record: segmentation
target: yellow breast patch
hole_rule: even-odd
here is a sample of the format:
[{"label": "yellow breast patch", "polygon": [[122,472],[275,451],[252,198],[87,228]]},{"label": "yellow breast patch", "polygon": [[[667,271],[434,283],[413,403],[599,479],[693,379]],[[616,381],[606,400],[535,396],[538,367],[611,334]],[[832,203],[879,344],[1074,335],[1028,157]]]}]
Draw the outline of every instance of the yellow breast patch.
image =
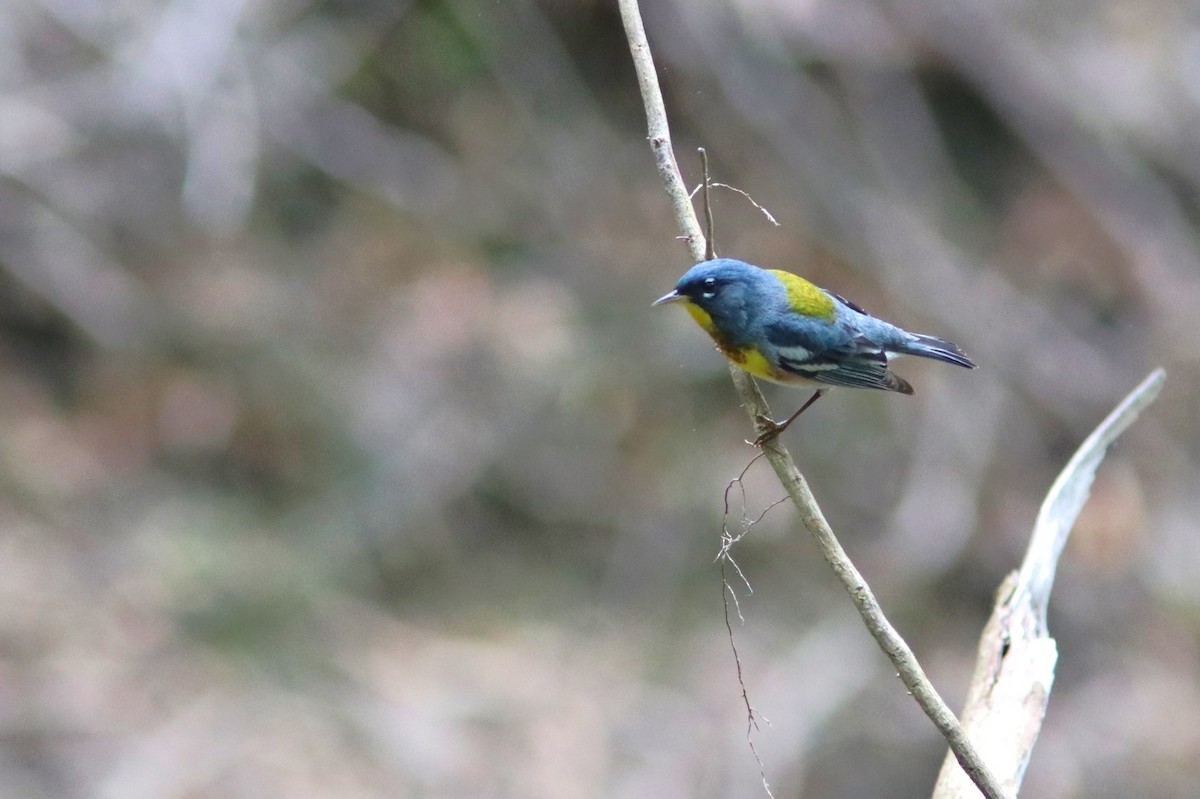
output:
[{"label": "yellow breast patch", "polygon": [[795,311],[803,315],[825,319],[833,319],[835,315],[835,308],[834,301],[828,294],[812,283],[794,274],[781,270],[769,270],[784,286],[786,290],[790,307]]},{"label": "yellow breast patch", "polygon": [[722,352],[732,361],[749,373],[757,377],[772,380],[778,380],[777,373],[768,360],[753,346],[735,350],[722,348]]},{"label": "yellow breast patch", "polygon": [[720,351],[729,359],[748,372],[758,377],[778,381],[779,375],[764,355],[755,346],[736,348],[729,345],[722,334],[716,328],[711,317],[706,311],[690,301],[683,301],[683,305],[700,327],[710,334]]}]

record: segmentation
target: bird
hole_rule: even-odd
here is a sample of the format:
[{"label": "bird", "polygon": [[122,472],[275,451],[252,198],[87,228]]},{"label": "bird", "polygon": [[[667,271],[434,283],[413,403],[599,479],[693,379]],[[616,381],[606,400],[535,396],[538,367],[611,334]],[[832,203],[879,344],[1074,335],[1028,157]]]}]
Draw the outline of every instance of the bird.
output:
[{"label": "bird", "polygon": [[757,447],[776,437],[830,388],[843,387],[875,389],[914,395],[912,384],[890,370],[890,361],[897,355],[916,355],[972,369],[977,365],[953,342],[936,336],[912,333],[872,315],[853,302],[787,271],[762,268],[734,258],[718,258],[698,263],[683,274],[674,288],[651,305],[680,303],[701,328],[709,334],[722,354],[751,375],[784,385],[815,388],[813,395],[782,424],[759,416],[760,436],[753,442]]}]

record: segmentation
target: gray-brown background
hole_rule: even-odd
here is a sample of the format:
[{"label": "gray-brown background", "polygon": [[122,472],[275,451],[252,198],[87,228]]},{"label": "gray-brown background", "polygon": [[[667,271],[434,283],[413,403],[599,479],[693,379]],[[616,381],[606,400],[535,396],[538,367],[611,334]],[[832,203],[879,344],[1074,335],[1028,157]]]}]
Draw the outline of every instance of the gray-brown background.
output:
[{"label": "gray-brown background", "polygon": [[[720,357],[679,309],[649,309],[688,264],[648,151],[637,90],[614,3],[551,1],[37,0],[0,5],[0,795],[15,797],[743,797],[761,795],[722,615],[717,553],[722,489],[749,461],[748,431]],[[1155,365],[1170,371],[1163,397],[1109,456],[1065,558],[1050,617],[1062,651],[1057,684],[1025,791],[1033,797],[1194,797],[1200,773],[1200,492],[1200,90],[1200,7],[1184,1],[658,0],[645,8],[685,173],[696,180],[695,146],[709,148],[716,178],[748,190],[781,221],[778,228],[732,192],[715,195],[720,252],[799,272],[902,325],[959,341],[982,367],[972,373],[917,361],[900,363],[916,398],[846,391],[820,402],[786,438],[836,530],[952,705],[959,704],[992,590],[1019,559],[1041,497],[1075,445]],[[772,723],[755,737],[777,797],[926,796],[944,747],[891,672],[788,507],[777,507],[735,552],[756,592],[743,598],[738,640],[750,699]],[[760,464],[747,481],[750,516],[781,495]],[[776,410],[791,410],[804,394],[770,388]]]}]

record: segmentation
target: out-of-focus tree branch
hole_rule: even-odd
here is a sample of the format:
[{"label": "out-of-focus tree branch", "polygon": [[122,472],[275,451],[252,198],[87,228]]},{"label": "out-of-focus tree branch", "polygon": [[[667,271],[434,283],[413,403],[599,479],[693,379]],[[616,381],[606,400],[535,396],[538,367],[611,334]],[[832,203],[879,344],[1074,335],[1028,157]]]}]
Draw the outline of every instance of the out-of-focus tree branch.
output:
[{"label": "out-of-focus tree branch", "polygon": [[[868,585],[846,554],[824,517],[806,481],[796,467],[788,452],[776,438],[769,441],[763,447],[768,459],[822,553],[851,596],[868,629],[895,666],[902,680],[922,709],[946,739],[957,761],[983,793],[991,799],[1005,797],[1006,793],[975,750],[958,721],[927,678],[911,649],[886,618]],[[699,262],[705,256],[705,241],[674,157],[665,109],[637,0],[620,0],[620,10],[633,57],[646,113],[651,148],[674,209],[677,222],[694,260]],[[731,365],[733,381],[745,408],[760,435],[767,429],[757,420],[770,418],[769,407],[753,379],[743,371]]]},{"label": "out-of-focus tree branch", "polygon": [[[997,592],[997,603],[980,640],[976,668],[962,715],[963,725],[1014,796],[1019,788],[1040,730],[1053,683],[1057,654],[1056,641],[1048,635],[1047,610],[1057,564],[1076,519],[1088,497],[1094,476],[1110,445],[1158,395],[1165,379],[1165,371],[1157,369],[1132,391],[1086,439],[1053,484],[1042,505],[1021,569],[1007,578]],[[955,762],[947,756],[935,788],[934,799],[968,799],[979,795]]]}]

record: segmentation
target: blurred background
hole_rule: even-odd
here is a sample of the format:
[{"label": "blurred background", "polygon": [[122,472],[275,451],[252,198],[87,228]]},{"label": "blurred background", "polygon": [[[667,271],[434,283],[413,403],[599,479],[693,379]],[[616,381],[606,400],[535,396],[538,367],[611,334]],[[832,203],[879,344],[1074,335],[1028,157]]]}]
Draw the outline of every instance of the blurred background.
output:
[{"label": "blurred background", "polygon": [[[615,3],[590,1],[34,0],[0,5],[0,789],[3,797],[752,797],[763,793],[724,621],[718,565],[723,490],[755,454],[723,361],[680,309],[649,309],[689,265],[647,146],[640,99]],[[952,707],[961,703],[994,588],[1019,562],[1043,493],[1083,437],[1156,365],[1169,370],[1163,396],[1110,453],[1062,563],[1049,619],[1061,653],[1054,693],[1024,791],[1032,797],[1192,797],[1200,772],[1200,137],[1200,5],[1184,0],[1013,3],[990,0],[674,0],[645,6],[684,175],[697,182],[696,146],[709,149],[714,178],[748,191],[780,224],[731,191],[715,192],[719,252],[805,275],[901,325],[956,340],[981,364],[975,373],[914,360],[899,364],[918,396],[835,392],[785,436],[832,524]],[[754,592],[735,582],[745,623],[733,623],[750,702],[771,722],[753,735],[775,797],[927,797],[945,746],[908,696],[788,506],[775,507],[733,551]],[[760,461],[733,497],[729,525],[757,516],[783,493]],[[767,387],[777,413],[791,412],[806,394]]]}]

